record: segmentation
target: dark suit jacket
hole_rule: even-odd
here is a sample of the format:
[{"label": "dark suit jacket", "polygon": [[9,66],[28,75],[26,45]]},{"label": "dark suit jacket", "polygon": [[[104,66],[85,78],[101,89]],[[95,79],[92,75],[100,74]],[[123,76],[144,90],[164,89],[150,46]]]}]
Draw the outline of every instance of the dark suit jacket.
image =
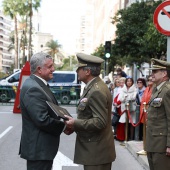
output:
[{"label": "dark suit jacket", "polygon": [[108,88],[104,82],[98,77],[90,83],[87,89],[85,89],[81,98],[77,109],[78,117],[75,121],[75,125],[74,127],[77,134],[75,150],[75,155],[74,162],[79,164],[88,165],[98,165],[103,164],[110,163],[115,160],[116,155],[115,152],[114,140],[111,123],[111,113],[112,99],[111,94]]},{"label": "dark suit jacket", "polygon": [[59,145],[60,135],[62,132],[64,127],[64,123],[58,120],[57,116],[49,108],[45,101],[54,102],[52,103],[58,104],[49,88],[43,83],[40,79],[33,75],[32,75],[27,79],[26,79],[22,87],[20,95],[20,104],[22,116],[22,131],[20,147],[20,154],[22,158],[29,160],[53,160],[58,150]]},{"label": "dark suit jacket", "polygon": [[148,113],[147,117],[146,126],[146,151],[151,152],[166,152],[166,148],[167,146],[170,147],[170,83],[168,82],[167,82],[157,91],[155,93],[153,89],[153,94],[149,103]]}]

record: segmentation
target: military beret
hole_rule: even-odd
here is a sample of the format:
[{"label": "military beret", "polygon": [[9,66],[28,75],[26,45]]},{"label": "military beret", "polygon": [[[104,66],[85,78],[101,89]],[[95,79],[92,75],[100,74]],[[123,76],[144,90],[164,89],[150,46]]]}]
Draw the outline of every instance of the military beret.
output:
[{"label": "military beret", "polygon": [[104,60],[100,58],[95,56],[82,53],[78,53],[76,54],[78,61],[78,68],[80,67],[84,67],[88,66],[86,67],[91,66],[100,66],[103,61],[104,63]]},{"label": "military beret", "polygon": [[170,63],[169,63],[166,61],[156,59],[152,58],[151,61],[152,65],[150,69],[149,67],[149,70],[160,70],[161,69],[170,70]]}]

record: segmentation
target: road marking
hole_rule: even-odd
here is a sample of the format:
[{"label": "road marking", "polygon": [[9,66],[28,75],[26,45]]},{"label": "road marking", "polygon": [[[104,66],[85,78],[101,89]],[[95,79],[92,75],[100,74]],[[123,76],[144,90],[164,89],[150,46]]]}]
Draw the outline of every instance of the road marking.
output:
[{"label": "road marking", "polygon": [[58,152],[55,158],[54,157],[53,166],[53,170],[62,170],[62,166],[79,166],[76,164],[74,164],[72,160],[67,157],[59,151]]},{"label": "road marking", "polygon": [[14,112],[10,111],[1,111],[0,114],[12,114]]},{"label": "road marking", "polygon": [[9,126],[5,131],[0,134],[0,138],[1,138],[10,131],[13,127],[14,126]]}]

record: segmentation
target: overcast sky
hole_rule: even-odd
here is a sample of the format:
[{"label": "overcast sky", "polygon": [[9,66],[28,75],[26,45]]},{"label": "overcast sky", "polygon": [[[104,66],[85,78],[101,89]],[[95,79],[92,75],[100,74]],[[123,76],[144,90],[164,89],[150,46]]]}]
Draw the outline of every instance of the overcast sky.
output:
[{"label": "overcast sky", "polygon": [[[66,52],[71,53],[75,51],[75,38],[79,31],[80,20],[80,16],[83,14],[85,5],[84,4],[84,0],[42,0],[40,9],[38,10],[41,12],[42,18],[41,25],[42,23],[41,31],[45,33],[50,33],[54,36],[54,40],[58,40],[61,45],[62,43],[63,48]],[[0,0],[0,5],[1,5],[3,0]]]},{"label": "overcast sky", "polygon": [[75,51],[75,40],[76,36],[79,32],[80,21],[80,17],[83,13],[85,5],[83,4],[84,0],[42,0],[42,4],[40,10],[42,14],[42,32],[48,32],[54,35],[54,39],[59,41],[63,46],[63,47],[66,51],[67,52],[71,52]]}]

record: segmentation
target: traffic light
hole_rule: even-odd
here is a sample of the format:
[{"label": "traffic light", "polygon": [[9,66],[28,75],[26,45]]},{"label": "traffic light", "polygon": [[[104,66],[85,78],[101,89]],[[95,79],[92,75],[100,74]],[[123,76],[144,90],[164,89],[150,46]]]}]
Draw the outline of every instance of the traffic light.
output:
[{"label": "traffic light", "polygon": [[105,56],[106,58],[110,58],[111,54],[111,41],[106,41],[105,44]]},{"label": "traffic light", "polygon": [[140,69],[141,66],[137,64],[136,67],[138,69]]}]

